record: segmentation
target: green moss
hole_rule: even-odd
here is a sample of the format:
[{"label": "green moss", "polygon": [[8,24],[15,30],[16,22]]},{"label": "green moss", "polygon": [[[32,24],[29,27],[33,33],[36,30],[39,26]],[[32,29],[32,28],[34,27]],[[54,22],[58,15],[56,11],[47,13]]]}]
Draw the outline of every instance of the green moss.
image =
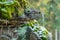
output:
[{"label": "green moss", "polygon": [[[25,0],[17,1],[19,0],[11,0],[13,1],[5,0],[1,0],[0,3],[0,9],[1,13],[0,14],[2,14],[1,18],[2,16],[3,20],[4,18],[7,19],[12,19],[13,17],[12,13],[15,14],[16,14],[17,12],[18,16],[22,15],[22,14],[24,11],[20,9],[24,9],[24,7],[22,5],[25,5],[26,3]],[[21,1],[23,4],[20,4]],[[16,10],[17,10],[17,11],[16,12]],[[24,4],[24,3],[25,3],[25,4]]]}]

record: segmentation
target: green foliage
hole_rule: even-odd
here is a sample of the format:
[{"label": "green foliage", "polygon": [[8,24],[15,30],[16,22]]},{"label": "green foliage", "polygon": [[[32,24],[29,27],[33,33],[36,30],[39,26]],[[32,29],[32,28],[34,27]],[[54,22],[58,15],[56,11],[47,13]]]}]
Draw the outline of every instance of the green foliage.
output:
[{"label": "green foliage", "polygon": [[[3,0],[1,1],[0,2],[0,13],[1,11],[0,15],[1,14],[3,15],[0,17],[7,19],[12,19],[13,17],[12,13],[13,14],[17,14],[16,13],[20,16],[19,14],[21,13],[21,9],[24,9],[24,8],[26,5],[26,1],[24,0],[19,1],[17,0],[11,0],[13,1],[7,0]],[[22,3],[24,4],[21,4]],[[17,11],[16,12],[16,10],[17,10]],[[23,11],[24,10],[22,10],[22,11]]]},{"label": "green foliage", "polygon": [[[37,34],[36,35],[38,35],[38,37],[42,38],[42,40],[44,40],[44,39],[47,40],[48,31],[45,28],[39,25],[39,23],[36,20],[32,20],[22,25],[21,27],[19,28],[18,33],[19,33],[20,37],[22,36],[23,38],[21,38],[20,40],[24,39],[25,40],[24,38],[26,37],[26,34],[29,35],[30,31]],[[29,33],[26,33],[28,31]],[[28,38],[27,39],[29,40]],[[29,29],[27,30],[27,29]],[[24,36],[25,36],[25,37]],[[29,36],[28,36],[29,37]]]}]

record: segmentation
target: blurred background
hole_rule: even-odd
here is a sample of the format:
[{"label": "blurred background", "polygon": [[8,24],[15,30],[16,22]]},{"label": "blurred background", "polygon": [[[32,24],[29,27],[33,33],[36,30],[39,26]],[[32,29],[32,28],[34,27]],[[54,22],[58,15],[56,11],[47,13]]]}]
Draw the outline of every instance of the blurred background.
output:
[{"label": "blurred background", "polygon": [[41,26],[42,25],[46,27],[48,31],[50,31],[52,34],[52,40],[60,40],[60,0],[27,0],[29,4],[28,6],[30,7],[41,11],[42,16],[39,20]]},{"label": "blurred background", "polygon": [[[60,40],[60,0],[26,0],[26,2],[28,2],[28,4],[27,7],[29,7],[35,9],[41,12],[41,17],[38,20],[41,26],[44,26],[50,32],[51,35],[50,35],[51,36],[51,40]],[[0,0],[0,4],[4,4],[3,8],[2,6],[0,6],[0,13],[2,13],[0,14],[0,18],[1,18],[1,14],[3,15],[3,18],[8,18],[8,19],[11,19],[12,18],[12,15],[10,15],[14,13],[13,18],[14,16],[17,16],[16,13],[19,13],[18,16],[22,15],[22,13],[25,13],[23,12],[24,10],[23,9],[24,9],[24,5],[25,5],[25,0],[23,2],[21,0],[19,0],[19,2],[22,2],[22,4],[19,5],[18,1],[17,3],[14,3],[14,1],[11,0],[8,0],[7,2],[10,2],[10,4],[9,3],[6,3],[6,6],[5,3],[2,3],[2,0]],[[15,6],[15,4],[16,4],[18,7]],[[7,0],[3,0],[3,2]],[[14,23],[14,20],[13,23],[11,22],[12,24]],[[15,12],[15,11],[18,11],[18,12]],[[4,8],[4,6],[6,7]],[[6,16],[6,14],[8,15]],[[10,5],[10,4],[12,4]],[[21,6],[21,5],[23,5]],[[7,7],[7,6],[9,6]],[[3,10],[1,11],[1,10]],[[11,10],[13,10],[11,11]],[[10,16],[8,17],[8,16]],[[0,23],[0,24],[2,24]],[[11,1],[11,2],[10,2]],[[6,9],[5,9],[6,8]],[[5,14],[5,15],[4,14]],[[5,16],[5,17],[4,16]],[[8,40],[8,39],[7,40]]]}]

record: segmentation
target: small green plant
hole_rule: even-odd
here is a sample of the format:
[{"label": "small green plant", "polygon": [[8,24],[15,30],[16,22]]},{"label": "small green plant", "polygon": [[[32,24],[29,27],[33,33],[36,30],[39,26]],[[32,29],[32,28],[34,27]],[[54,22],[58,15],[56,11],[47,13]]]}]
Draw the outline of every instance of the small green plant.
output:
[{"label": "small green plant", "polygon": [[[20,36],[19,36],[18,40],[23,40],[24,39],[24,40],[27,40],[27,39],[30,40],[29,38],[30,36],[29,35],[31,35],[31,32],[34,33],[33,35],[35,34],[35,36],[38,35],[37,37],[41,38],[42,40],[47,40],[47,37],[48,37],[48,31],[44,27],[39,25],[39,23],[36,20],[32,20],[22,25],[22,26],[19,27],[19,29],[17,31]],[[28,32],[26,33],[26,32]],[[36,34],[35,33],[36,33]],[[37,39],[38,39],[38,38]]]}]

